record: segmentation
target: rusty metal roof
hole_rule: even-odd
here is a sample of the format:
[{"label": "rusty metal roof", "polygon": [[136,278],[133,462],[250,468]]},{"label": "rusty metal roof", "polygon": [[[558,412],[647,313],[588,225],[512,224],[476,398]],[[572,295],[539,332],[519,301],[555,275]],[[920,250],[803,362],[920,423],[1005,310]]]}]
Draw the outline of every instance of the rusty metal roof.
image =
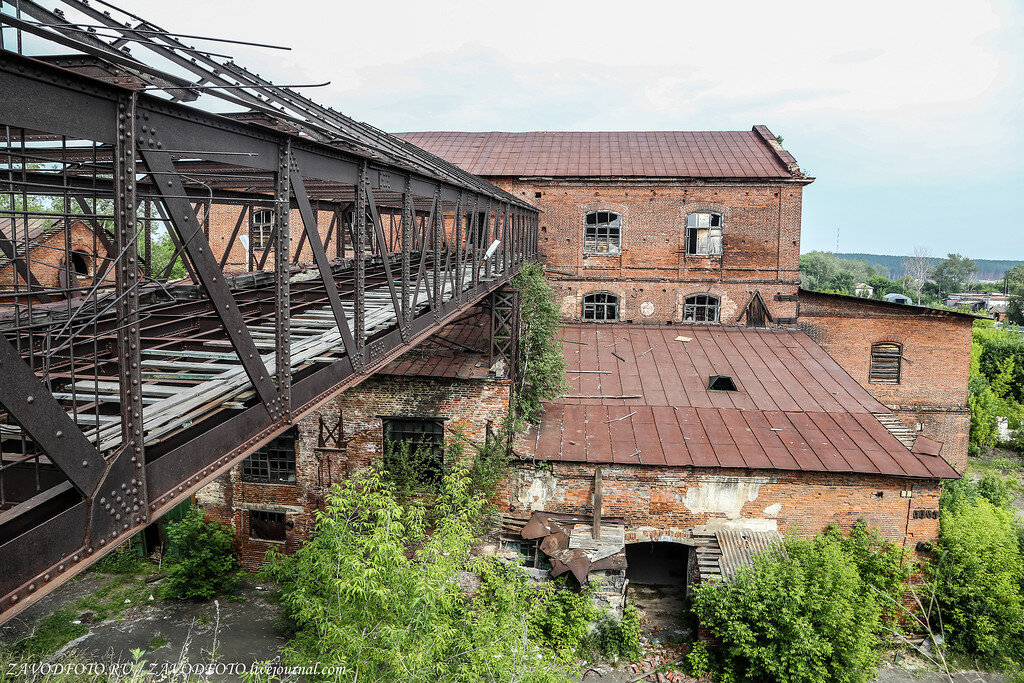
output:
[{"label": "rusty metal roof", "polygon": [[[776,329],[764,330],[718,326],[653,326],[597,323],[566,325],[561,333],[570,389],[556,402],[546,404],[543,419],[515,445],[518,453],[543,459],[600,463],[844,472],[930,478],[955,478],[959,476],[940,456],[909,450],[873,415],[890,413],[802,331]],[[729,375],[738,387],[736,391],[708,390],[708,379],[714,375]]]},{"label": "rusty metal roof", "polygon": [[465,316],[448,325],[416,347],[383,368],[378,374],[426,377],[468,379],[482,379],[495,378],[494,374],[490,373],[489,354],[490,316],[479,307],[475,307]]},{"label": "rusty metal roof", "polygon": [[716,578],[723,578],[728,581],[733,579],[739,568],[751,565],[754,557],[783,543],[783,535],[777,531],[755,531],[748,529],[724,529],[713,532],[694,533],[694,537],[702,541],[695,548],[700,579],[704,580]]},{"label": "rusty metal roof", "polygon": [[780,179],[803,178],[795,159],[776,142],[774,135],[764,126],[756,126],[748,131],[565,132],[417,132],[397,133],[399,137],[472,173],[483,176],[543,176],[566,177],[599,176],[712,178],[751,178]]}]

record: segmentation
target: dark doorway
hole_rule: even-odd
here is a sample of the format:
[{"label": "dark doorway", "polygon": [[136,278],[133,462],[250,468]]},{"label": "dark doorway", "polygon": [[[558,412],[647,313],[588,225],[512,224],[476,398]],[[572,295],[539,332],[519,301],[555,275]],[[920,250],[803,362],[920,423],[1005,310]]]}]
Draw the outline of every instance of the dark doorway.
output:
[{"label": "dark doorway", "polygon": [[627,579],[632,583],[648,585],[672,586],[681,588],[685,586],[688,555],[688,547],[682,544],[667,542],[647,542],[626,545],[627,567]]}]

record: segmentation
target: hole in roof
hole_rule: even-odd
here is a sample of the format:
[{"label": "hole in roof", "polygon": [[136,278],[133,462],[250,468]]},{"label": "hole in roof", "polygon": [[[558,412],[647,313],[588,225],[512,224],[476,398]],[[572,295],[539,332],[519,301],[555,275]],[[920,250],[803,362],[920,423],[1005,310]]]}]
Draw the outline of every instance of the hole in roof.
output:
[{"label": "hole in roof", "polygon": [[709,378],[708,390],[727,391],[736,391],[737,389],[736,384],[730,376],[720,375],[714,375]]}]

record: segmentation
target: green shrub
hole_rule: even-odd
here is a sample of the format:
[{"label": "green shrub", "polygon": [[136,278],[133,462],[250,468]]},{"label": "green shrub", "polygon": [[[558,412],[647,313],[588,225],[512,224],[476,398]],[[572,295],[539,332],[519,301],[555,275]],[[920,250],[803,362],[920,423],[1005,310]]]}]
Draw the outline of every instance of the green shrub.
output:
[{"label": "green shrub", "polygon": [[832,525],[814,540],[817,545],[835,543],[854,563],[863,582],[882,594],[879,604],[885,625],[896,621],[903,612],[901,605],[907,589],[907,584],[914,567],[904,560],[903,549],[886,539],[876,530],[860,519],[845,536],[838,527]]},{"label": "green shrub", "polygon": [[91,567],[91,571],[102,573],[117,574],[133,574],[143,570],[146,561],[139,554],[135,547],[133,542],[129,542],[126,546],[113,551],[99,560]]},{"label": "green shrub", "polygon": [[[1019,659],[1024,653],[1024,597],[1021,590],[1024,569],[1014,512],[1008,506],[998,507],[976,487],[977,493],[972,495],[972,484],[948,486],[950,498],[944,504],[940,524],[940,560],[930,569],[946,633],[952,648],[959,652],[993,660],[1009,657]],[[988,486],[985,493],[999,500],[1004,494],[994,486]]]},{"label": "green shrub", "polygon": [[694,642],[689,648],[686,653],[685,657],[689,672],[693,676],[700,678],[704,677],[712,672],[712,657],[705,642]]},{"label": "green shrub", "polygon": [[520,337],[519,380],[517,384],[513,417],[517,420],[538,421],[542,412],[542,402],[556,399],[567,387],[564,377],[565,366],[561,343],[556,336],[560,328],[558,307],[551,287],[544,277],[543,270],[539,262],[532,262],[524,265],[512,283],[520,291],[521,321]]},{"label": "green shrub", "polygon": [[835,539],[788,539],[785,546],[756,556],[752,566],[739,570],[731,582],[712,581],[699,586],[694,593],[694,608],[700,620],[719,641],[714,665],[721,681],[819,681],[856,682],[869,680],[878,664],[875,633],[880,629],[880,608],[874,593],[867,588],[853,559]]},{"label": "green shrub", "polygon": [[[272,552],[264,576],[281,584],[280,602],[295,632],[282,655],[289,666],[339,667],[343,673],[331,679],[426,681],[569,681],[563,665],[531,636],[527,624],[538,599],[523,571],[470,555],[484,503],[467,495],[469,483],[463,472],[457,470],[443,477],[441,490],[432,503],[437,520],[428,534],[424,508],[413,500],[402,504],[392,484],[376,470],[332,487],[325,510],[318,512],[316,534],[288,558]],[[475,594],[461,586],[473,576],[480,581]],[[311,674],[310,681],[324,680]]]},{"label": "green shrub", "polygon": [[165,560],[167,578],[163,590],[163,597],[207,600],[222,592],[233,592],[237,586],[237,574],[239,562],[234,550],[234,541],[231,531],[221,523],[207,519],[201,508],[192,507],[180,521],[167,524],[168,550]]},{"label": "green shrub", "polygon": [[605,658],[615,661],[622,659],[629,661],[638,661],[642,655],[640,640],[641,633],[639,612],[634,605],[626,605],[621,620],[616,620],[607,615],[603,615],[599,622],[594,636],[596,648],[599,654]]}]

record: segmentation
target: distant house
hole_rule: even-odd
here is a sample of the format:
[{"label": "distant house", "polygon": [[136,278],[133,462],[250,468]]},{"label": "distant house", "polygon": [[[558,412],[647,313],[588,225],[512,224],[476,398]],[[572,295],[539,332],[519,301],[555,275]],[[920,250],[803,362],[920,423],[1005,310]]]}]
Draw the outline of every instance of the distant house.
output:
[{"label": "distant house", "polygon": [[961,310],[967,309],[975,313],[989,314],[997,320],[1002,320],[1007,311],[1009,303],[1009,297],[1003,294],[983,292],[966,292],[964,293],[953,293],[948,295],[944,303],[951,308]]},{"label": "distant house", "polygon": [[893,303],[908,305],[912,305],[913,301],[910,297],[899,293],[890,293],[883,296],[883,300]]},{"label": "distant house", "polygon": [[88,223],[77,219],[66,230],[61,219],[31,218],[27,220],[0,218],[0,306],[26,302],[28,293],[32,292],[35,301],[45,302],[55,298],[64,298],[85,287],[91,287],[99,279],[112,285],[114,281],[113,271],[107,267],[111,246],[108,238],[100,231],[94,231]]},{"label": "distant house", "polygon": [[872,297],[874,293],[874,288],[866,283],[861,282],[856,284],[854,288],[854,295],[861,297]]}]

